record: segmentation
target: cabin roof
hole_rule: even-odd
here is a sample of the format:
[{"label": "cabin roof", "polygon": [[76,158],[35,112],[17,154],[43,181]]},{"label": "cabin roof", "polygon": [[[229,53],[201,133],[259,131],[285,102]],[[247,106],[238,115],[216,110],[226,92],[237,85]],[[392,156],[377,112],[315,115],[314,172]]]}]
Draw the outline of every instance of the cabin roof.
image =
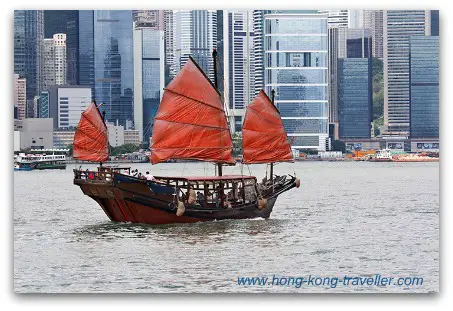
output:
[{"label": "cabin roof", "polygon": [[231,180],[253,179],[257,178],[255,176],[239,175],[224,175],[222,176],[198,176],[184,177],[180,176],[168,177],[167,176],[163,177],[157,176],[153,176],[157,179],[167,179],[174,180],[195,181],[210,181]]}]

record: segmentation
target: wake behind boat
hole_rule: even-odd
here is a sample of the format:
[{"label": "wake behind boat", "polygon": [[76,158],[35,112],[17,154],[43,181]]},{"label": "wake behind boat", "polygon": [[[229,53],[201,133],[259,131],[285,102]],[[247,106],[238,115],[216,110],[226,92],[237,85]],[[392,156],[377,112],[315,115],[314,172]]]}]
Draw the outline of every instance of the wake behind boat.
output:
[{"label": "wake behind boat", "polygon": [[293,162],[293,156],[279,112],[262,90],[247,109],[243,129],[243,164],[271,163],[271,174],[259,183],[255,176],[237,175],[222,175],[223,165],[235,165],[236,161],[232,155],[232,140],[220,93],[191,56],[184,67],[165,90],[154,122],[151,151],[151,163],[156,164],[170,160],[197,160],[217,163],[217,176],[175,176],[171,177],[155,176],[151,181],[131,176],[130,168],[102,166],[109,156],[108,148],[107,127],[95,102],[83,112],[74,139],[74,159],[101,162],[96,171],[82,170],[74,170],[74,184],[79,185],[83,192],[97,202],[112,221],[154,224],[183,223],[227,219],[266,218],[270,216],[278,196],[282,193],[300,185],[299,179],[292,175],[278,176],[273,174],[273,162]]}]

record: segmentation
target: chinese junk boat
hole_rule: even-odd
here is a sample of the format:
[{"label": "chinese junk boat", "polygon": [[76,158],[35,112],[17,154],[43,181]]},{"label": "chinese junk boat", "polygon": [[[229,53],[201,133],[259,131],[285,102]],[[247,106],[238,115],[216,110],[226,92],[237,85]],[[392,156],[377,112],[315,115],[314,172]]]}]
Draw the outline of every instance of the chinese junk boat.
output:
[{"label": "chinese junk boat", "polygon": [[[220,95],[216,88],[191,57],[186,64],[165,90],[154,122],[151,151],[151,163],[156,164],[175,159],[207,161],[216,163],[218,176],[208,177],[190,176],[184,177],[174,177],[154,176],[153,181],[130,176],[130,169],[101,165],[109,158],[108,149],[107,128],[95,102],[83,113],[74,138],[74,159],[102,162],[96,171],[74,170],[74,184],[79,185],[84,194],[89,196],[97,202],[112,221],[153,224],[184,223],[228,219],[269,218],[278,195],[295,187],[299,187],[300,180],[293,176],[277,176],[272,174],[260,184],[254,176],[236,175],[222,175],[222,165],[235,165],[235,160],[232,155],[232,140]],[[244,164],[284,162],[293,160],[290,146],[278,111],[262,90],[247,109],[243,132],[243,160]]]}]

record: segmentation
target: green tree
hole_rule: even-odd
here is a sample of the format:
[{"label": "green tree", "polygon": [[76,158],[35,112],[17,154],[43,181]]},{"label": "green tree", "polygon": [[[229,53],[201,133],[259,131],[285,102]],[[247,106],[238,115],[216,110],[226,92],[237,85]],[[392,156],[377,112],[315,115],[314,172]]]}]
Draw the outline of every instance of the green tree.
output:
[{"label": "green tree", "polygon": [[[373,101],[373,121],[383,117],[384,99],[384,91],[383,62],[377,58],[372,58],[372,79]],[[375,132],[377,128],[375,125]]]},{"label": "green tree", "polygon": [[238,156],[242,155],[242,150],[243,152],[242,145],[242,137],[241,133],[235,133],[232,135],[233,151],[233,156]]}]

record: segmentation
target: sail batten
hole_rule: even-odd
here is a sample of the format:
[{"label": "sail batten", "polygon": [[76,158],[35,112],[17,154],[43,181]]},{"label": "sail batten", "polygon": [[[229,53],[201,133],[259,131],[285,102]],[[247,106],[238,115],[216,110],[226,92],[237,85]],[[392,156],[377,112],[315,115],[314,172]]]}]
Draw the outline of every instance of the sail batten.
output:
[{"label": "sail batten", "polygon": [[219,93],[193,59],[189,58],[184,67],[164,91],[163,97],[155,118],[152,137],[151,156],[151,162],[155,164],[172,159],[193,159],[212,162],[233,164],[235,162],[232,156],[232,142],[226,117]]},{"label": "sail batten", "polygon": [[288,141],[286,132],[278,110],[272,103],[262,89],[252,103],[248,105],[242,129],[243,143],[243,162],[246,164],[283,162],[293,162],[293,157],[291,147]]},{"label": "sail batten", "polygon": [[107,128],[99,111],[95,103],[92,103],[82,114],[74,136],[73,151],[73,155],[74,159],[96,162],[105,162],[109,158],[108,143]]}]

